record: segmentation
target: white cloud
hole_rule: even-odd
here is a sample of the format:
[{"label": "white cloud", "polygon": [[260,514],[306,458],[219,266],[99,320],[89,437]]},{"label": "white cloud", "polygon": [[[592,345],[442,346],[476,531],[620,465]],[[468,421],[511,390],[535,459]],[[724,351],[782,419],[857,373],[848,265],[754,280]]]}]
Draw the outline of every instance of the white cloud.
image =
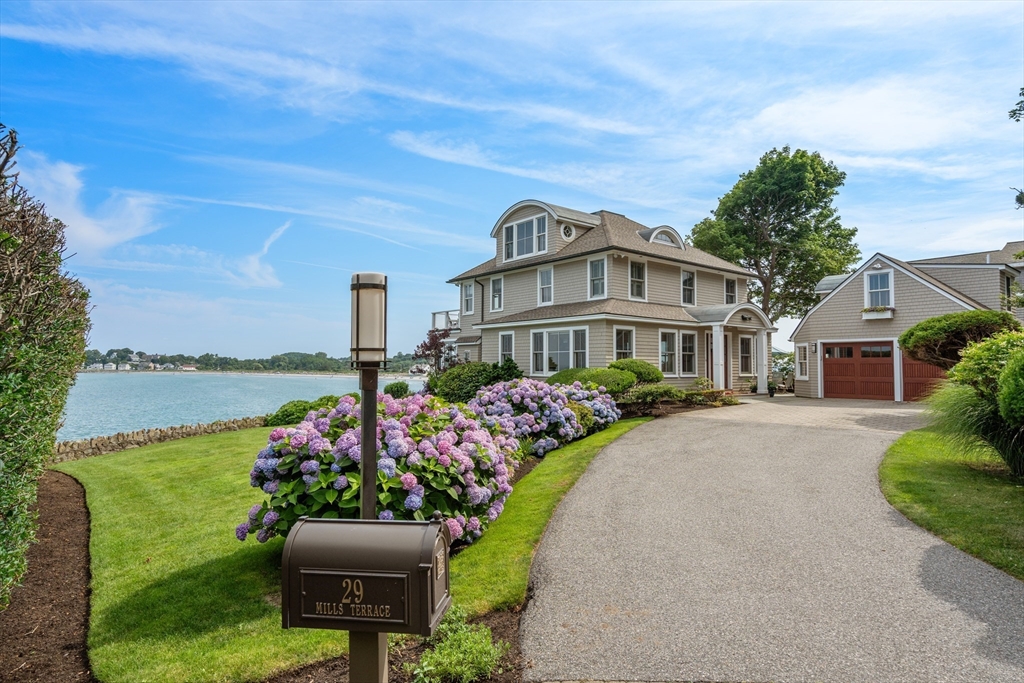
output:
[{"label": "white cloud", "polygon": [[244,286],[269,287],[276,287],[281,285],[274,271],[273,267],[261,260],[268,252],[270,247],[290,226],[293,221],[288,221],[279,227],[265,240],[262,250],[256,253],[248,255],[242,258],[237,267],[240,276],[237,281]]}]

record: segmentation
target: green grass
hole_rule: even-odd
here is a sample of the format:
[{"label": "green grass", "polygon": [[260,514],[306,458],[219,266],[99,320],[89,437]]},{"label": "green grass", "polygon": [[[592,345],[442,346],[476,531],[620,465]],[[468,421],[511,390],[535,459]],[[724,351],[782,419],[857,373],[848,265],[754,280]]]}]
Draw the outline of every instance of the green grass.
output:
[{"label": "green grass", "polygon": [[[281,628],[279,603],[281,538],[262,544],[236,541],[233,530],[261,494],[249,486],[248,473],[256,452],[266,444],[267,428],[195,437],[62,464],[55,468],[76,477],[85,487],[91,518],[90,546],[92,577],[89,653],[94,675],[106,683],[164,681],[257,681],[273,672],[341,654],[348,649],[345,632]],[[503,514],[479,542],[454,558],[452,565],[453,598],[475,614],[513,605],[524,600],[531,558],[553,510],[599,450],[643,420],[625,420],[591,437],[551,453],[517,484]]]},{"label": "green grass", "polygon": [[1024,479],[1012,477],[1003,461],[995,453],[967,456],[938,433],[926,429],[907,433],[891,446],[880,466],[879,473],[882,492],[891,504],[910,520],[964,551],[1024,581]]}]

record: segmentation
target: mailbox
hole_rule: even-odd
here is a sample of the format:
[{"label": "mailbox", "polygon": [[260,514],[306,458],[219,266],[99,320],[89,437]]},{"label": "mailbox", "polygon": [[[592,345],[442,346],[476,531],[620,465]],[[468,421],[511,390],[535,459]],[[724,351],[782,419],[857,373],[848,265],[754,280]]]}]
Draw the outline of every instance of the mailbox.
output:
[{"label": "mailbox", "polygon": [[291,529],[284,547],[282,562],[282,628],[320,628],[367,632],[384,632],[432,635],[451,603],[448,558],[451,539],[447,525],[440,520],[424,522],[318,519],[301,518]]}]

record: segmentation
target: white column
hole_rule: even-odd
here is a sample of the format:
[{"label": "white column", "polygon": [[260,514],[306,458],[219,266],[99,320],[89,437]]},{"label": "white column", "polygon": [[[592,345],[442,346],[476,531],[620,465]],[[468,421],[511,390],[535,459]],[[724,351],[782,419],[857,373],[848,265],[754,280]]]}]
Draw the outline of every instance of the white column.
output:
[{"label": "white column", "polygon": [[757,337],[757,351],[758,355],[757,362],[757,394],[767,394],[767,390],[768,374],[767,370],[768,366],[768,347],[766,330],[758,330]]},{"label": "white column", "polygon": [[717,390],[725,388],[725,366],[724,331],[722,325],[714,325],[712,337],[713,361],[713,376],[714,386]]}]

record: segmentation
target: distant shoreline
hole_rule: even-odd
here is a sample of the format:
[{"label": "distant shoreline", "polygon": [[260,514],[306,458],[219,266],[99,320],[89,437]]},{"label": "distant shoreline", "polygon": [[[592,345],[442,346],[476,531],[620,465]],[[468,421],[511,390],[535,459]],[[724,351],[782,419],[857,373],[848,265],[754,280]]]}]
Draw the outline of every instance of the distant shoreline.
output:
[{"label": "distant shoreline", "polygon": [[[339,372],[297,371],[285,372],[251,371],[179,370],[109,370],[79,369],[77,373],[96,374],[146,374],[161,375],[165,374],[198,375],[236,375],[278,377],[316,377],[339,378],[358,378],[358,372]],[[380,380],[396,381],[401,380],[426,381],[426,375],[414,375],[386,372],[379,375]]]}]

